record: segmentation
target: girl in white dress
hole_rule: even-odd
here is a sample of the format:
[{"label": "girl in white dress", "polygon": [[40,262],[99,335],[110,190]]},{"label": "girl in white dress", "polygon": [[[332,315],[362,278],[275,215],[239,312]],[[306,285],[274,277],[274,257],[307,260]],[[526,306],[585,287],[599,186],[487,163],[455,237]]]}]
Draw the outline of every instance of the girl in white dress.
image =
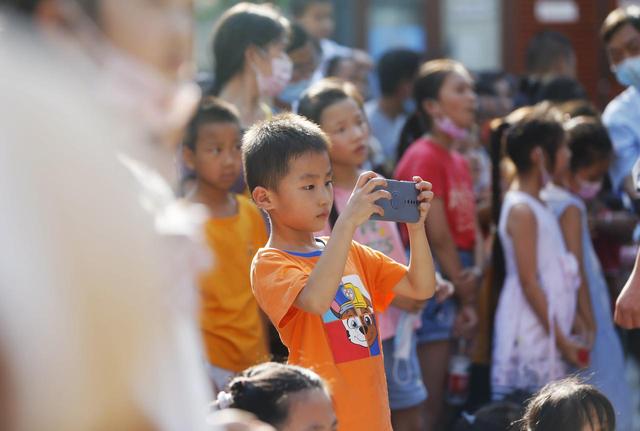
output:
[{"label": "girl in white dress", "polygon": [[581,346],[570,339],[576,309],[577,289],[579,282],[577,260],[567,251],[557,219],[540,199],[540,191],[550,177],[549,172],[556,172],[567,168],[570,155],[561,124],[548,112],[544,113],[540,108],[526,108],[518,114],[521,118],[508,128],[501,127],[505,132],[506,153],[516,167],[515,177],[504,198],[500,214],[498,233],[504,254],[506,270],[495,317],[491,383],[493,399],[501,399],[513,392],[533,393],[549,382],[567,376],[569,365],[581,366],[579,359]]}]

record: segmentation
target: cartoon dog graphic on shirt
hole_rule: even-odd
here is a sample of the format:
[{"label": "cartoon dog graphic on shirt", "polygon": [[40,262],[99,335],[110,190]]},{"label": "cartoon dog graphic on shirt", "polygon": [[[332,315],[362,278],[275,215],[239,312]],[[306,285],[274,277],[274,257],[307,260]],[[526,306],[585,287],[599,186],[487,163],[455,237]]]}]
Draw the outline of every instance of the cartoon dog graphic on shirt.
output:
[{"label": "cartoon dog graphic on shirt", "polygon": [[339,319],[340,319],[346,330],[347,337],[351,343],[367,348],[372,346],[375,342],[378,334],[372,305],[369,299],[361,293],[360,289],[351,283],[347,282],[339,288],[335,298],[331,305],[331,312]]}]

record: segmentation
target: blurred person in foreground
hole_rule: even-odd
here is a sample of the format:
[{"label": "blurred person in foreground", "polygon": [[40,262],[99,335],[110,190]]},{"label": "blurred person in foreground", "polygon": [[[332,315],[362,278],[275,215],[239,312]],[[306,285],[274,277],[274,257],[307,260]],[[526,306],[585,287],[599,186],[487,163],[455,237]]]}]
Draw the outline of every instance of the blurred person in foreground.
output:
[{"label": "blurred person in foreground", "polygon": [[[0,69],[0,194],[6,202],[0,215],[2,254],[0,273],[0,349],[3,355],[3,381],[10,389],[11,397],[0,409],[7,409],[1,428],[13,431],[66,430],[205,430],[206,402],[210,398],[200,360],[201,355],[189,289],[193,281],[183,262],[193,259],[184,236],[196,231],[188,215],[174,203],[171,188],[174,146],[198,94],[183,78],[191,49],[192,9],[189,0],[171,0],[160,3],[137,0],[46,0],[3,2]],[[178,253],[185,261],[177,263],[170,253]]]}]

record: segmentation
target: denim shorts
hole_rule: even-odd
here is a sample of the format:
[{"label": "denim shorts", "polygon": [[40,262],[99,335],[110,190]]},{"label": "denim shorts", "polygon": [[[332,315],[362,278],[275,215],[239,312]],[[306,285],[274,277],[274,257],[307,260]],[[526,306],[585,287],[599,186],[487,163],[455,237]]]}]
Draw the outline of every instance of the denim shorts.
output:
[{"label": "denim shorts", "polygon": [[[422,313],[421,327],[416,332],[418,344],[448,340],[452,338],[452,331],[456,315],[457,308],[455,300],[452,297],[442,303],[438,303],[433,299],[429,300]],[[466,268],[473,265],[473,253],[469,251],[459,251],[459,256],[463,267]]]},{"label": "denim shorts", "polygon": [[427,399],[427,391],[423,383],[421,372],[416,349],[416,337],[412,336],[412,344],[411,353],[408,360],[396,360],[394,357],[394,337],[382,341],[385,372],[386,374],[389,404],[391,410],[397,410],[404,409],[416,406],[423,402]]}]

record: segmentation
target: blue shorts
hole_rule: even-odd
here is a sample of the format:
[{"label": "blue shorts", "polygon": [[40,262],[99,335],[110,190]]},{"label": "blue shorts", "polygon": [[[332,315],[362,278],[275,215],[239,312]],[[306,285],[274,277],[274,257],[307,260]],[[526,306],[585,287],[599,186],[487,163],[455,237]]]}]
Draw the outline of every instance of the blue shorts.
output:
[{"label": "blue shorts", "polygon": [[427,305],[422,312],[421,327],[416,332],[417,340],[419,344],[448,340],[452,338],[452,331],[456,315],[457,307],[454,299],[450,298],[442,303],[439,303],[433,299],[428,301]]},{"label": "blue shorts", "polygon": [[427,391],[423,383],[421,372],[416,349],[416,337],[412,336],[412,344],[411,353],[408,361],[404,360],[397,361],[394,357],[394,337],[382,341],[385,372],[386,374],[389,404],[391,410],[400,410],[416,406],[423,402],[427,399]]},{"label": "blue shorts", "polygon": [[[418,344],[448,340],[452,338],[452,331],[456,315],[457,308],[455,299],[451,298],[439,304],[435,299],[430,299],[422,312],[421,326],[416,332]],[[463,267],[466,268],[473,265],[473,253],[468,251],[459,251],[459,256]]]}]

